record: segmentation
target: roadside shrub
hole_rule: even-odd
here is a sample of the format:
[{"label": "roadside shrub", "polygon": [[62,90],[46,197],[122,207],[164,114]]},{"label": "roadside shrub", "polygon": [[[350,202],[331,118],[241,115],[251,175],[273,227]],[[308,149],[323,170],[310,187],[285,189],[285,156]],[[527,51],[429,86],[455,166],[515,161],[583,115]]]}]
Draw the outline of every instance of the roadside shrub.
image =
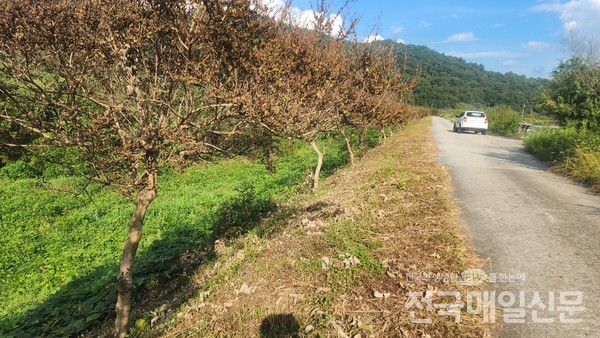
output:
[{"label": "roadside shrub", "polygon": [[504,135],[509,136],[513,135],[518,132],[519,124],[521,119],[519,114],[515,113],[510,107],[506,106],[499,106],[489,110],[487,114],[488,118],[488,127],[490,132],[497,135]]},{"label": "roadside shrub", "polygon": [[565,129],[544,129],[537,132],[526,137],[524,141],[526,149],[541,159],[554,164],[557,171],[580,181],[589,183],[595,191],[600,191],[600,136],[596,133],[588,131],[577,131],[571,128]]},{"label": "roadside shrub", "polygon": [[583,137],[574,129],[543,129],[528,136],[524,139],[524,143],[527,150],[542,160],[547,162],[554,163],[559,162],[570,156],[572,156],[575,148]]},{"label": "roadside shrub", "polygon": [[453,122],[456,120],[456,116],[457,114],[453,112],[442,112],[444,113],[440,115],[443,118]]}]

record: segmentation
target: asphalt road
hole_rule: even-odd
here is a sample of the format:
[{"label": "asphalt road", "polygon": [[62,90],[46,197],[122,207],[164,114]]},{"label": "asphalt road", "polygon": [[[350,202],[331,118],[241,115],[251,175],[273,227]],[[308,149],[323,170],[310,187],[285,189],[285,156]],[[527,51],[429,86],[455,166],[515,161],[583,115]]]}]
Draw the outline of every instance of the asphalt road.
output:
[{"label": "asphalt road", "polygon": [[434,116],[432,123],[432,131],[440,151],[439,161],[449,169],[455,190],[454,194],[462,210],[462,220],[472,244],[481,258],[488,260],[483,268],[494,283],[490,284],[488,296],[491,303],[495,303],[496,321],[502,324],[500,337],[600,337],[600,197],[584,187],[558,175],[548,172],[548,166],[526,153],[520,140],[479,134],[452,132],[452,122]]}]

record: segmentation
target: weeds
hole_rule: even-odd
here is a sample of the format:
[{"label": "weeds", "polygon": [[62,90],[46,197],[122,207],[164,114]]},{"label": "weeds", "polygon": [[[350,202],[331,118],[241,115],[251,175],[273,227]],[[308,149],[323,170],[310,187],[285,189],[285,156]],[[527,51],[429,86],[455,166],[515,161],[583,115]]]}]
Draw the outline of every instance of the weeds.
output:
[{"label": "weeds", "polygon": [[[126,233],[126,226],[132,206],[105,187],[98,185],[86,186],[88,194],[80,194],[80,181],[73,177],[51,177],[60,172],[52,166],[42,166],[33,160],[19,161],[0,169],[0,289],[0,336],[76,335],[107,320],[113,315],[116,290],[117,261]],[[165,294],[190,283],[187,275],[210,257],[207,253],[216,238],[233,238],[249,231],[258,224],[261,218],[275,210],[277,203],[296,192],[314,158],[311,148],[300,142],[292,142],[277,164],[275,173],[270,173],[261,165],[238,159],[192,168],[180,174],[168,168],[160,171],[160,193],[148,212],[143,238],[135,266],[137,303],[147,302],[145,294]],[[321,140],[325,150],[326,175],[346,161],[342,141],[331,138]],[[134,335],[143,335],[147,328],[133,327]],[[242,263],[232,262],[229,273],[235,273]],[[272,231],[266,224],[262,229],[264,234]],[[247,251],[245,262],[251,259],[252,253]]]},{"label": "weeds", "polygon": [[560,162],[573,154],[574,149],[581,139],[580,133],[573,129],[543,129],[528,136],[524,139],[525,148],[542,160],[547,162],[554,163]]},{"label": "weeds", "polygon": [[598,148],[593,149],[582,147],[575,147],[573,155],[565,159],[563,163],[558,166],[558,170],[578,180],[589,183],[596,191],[600,191],[600,152]]},{"label": "weeds", "polygon": [[544,129],[526,137],[524,141],[527,150],[539,158],[554,165],[554,170],[583,182],[589,183],[595,191],[600,191],[600,136],[594,132],[588,131],[580,131],[570,128],[564,129]]}]

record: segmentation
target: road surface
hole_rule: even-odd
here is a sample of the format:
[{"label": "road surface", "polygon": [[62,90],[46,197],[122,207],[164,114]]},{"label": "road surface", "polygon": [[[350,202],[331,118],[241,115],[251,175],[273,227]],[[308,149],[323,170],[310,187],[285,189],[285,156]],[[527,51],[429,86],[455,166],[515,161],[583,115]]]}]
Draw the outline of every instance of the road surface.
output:
[{"label": "road surface", "polygon": [[483,269],[494,282],[489,285],[489,302],[495,302],[497,319],[502,325],[500,337],[600,337],[600,197],[584,187],[558,175],[550,173],[546,165],[525,152],[521,140],[478,134],[452,132],[452,122],[433,116],[432,131],[440,151],[439,161],[449,169],[462,215],[462,220],[471,242],[479,256],[488,261]]}]

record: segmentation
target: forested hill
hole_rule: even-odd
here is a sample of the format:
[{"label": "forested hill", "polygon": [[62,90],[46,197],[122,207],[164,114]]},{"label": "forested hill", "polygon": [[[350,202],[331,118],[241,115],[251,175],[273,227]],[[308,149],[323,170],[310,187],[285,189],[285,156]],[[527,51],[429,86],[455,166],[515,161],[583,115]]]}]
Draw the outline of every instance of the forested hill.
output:
[{"label": "forested hill", "polygon": [[505,74],[485,70],[483,65],[467,62],[463,59],[442,54],[424,46],[408,45],[394,42],[394,50],[398,57],[398,61],[401,66],[406,54],[408,68],[411,73],[417,68],[421,68],[421,75],[413,96],[414,104],[434,108],[452,108],[461,103],[465,103],[480,107],[489,107],[504,104],[512,106],[519,110],[525,104],[531,107],[541,87],[549,83],[549,79],[531,78],[509,72]]}]

